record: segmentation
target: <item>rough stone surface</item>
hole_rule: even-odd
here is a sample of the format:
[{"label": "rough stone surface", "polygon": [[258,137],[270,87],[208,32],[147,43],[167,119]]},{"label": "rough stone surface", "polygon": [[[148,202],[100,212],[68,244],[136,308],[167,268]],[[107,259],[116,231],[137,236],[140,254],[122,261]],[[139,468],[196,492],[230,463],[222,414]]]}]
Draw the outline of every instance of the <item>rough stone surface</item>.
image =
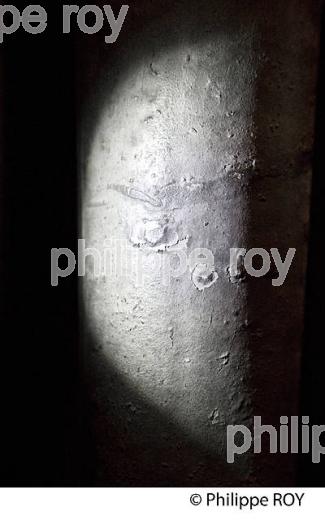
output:
[{"label": "rough stone surface", "polygon": [[[278,425],[280,416],[297,414],[300,351],[303,322],[304,281],[313,134],[314,97],[318,39],[318,11],[313,2],[271,2],[193,1],[182,2],[147,2],[130,9],[128,21],[115,48],[91,49],[82,73],[86,95],[95,80],[99,86],[86,106],[81,138],[82,234],[88,246],[103,252],[105,240],[111,240],[113,265],[121,267],[121,253],[116,245],[127,248],[128,259],[142,269],[118,268],[105,277],[93,280],[91,261],[83,285],[85,363],[91,396],[91,416],[96,454],[96,483],[122,485],[289,485],[294,483],[294,461],[289,457],[241,455],[232,465],[226,463],[226,425],[233,424],[251,425],[253,416],[262,415],[263,423]],[[298,251],[284,286],[272,287],[272,274],[261,279],[229,278],[229,250],[233,247],[277,247],[284,256],[290,246]],[[186,273],[165,283],[160,263],[175,261],[175,249],[188,258],[196,248],[208,248],[215,256],[215,271],[210,273],[204,260],[191,263]]]}]

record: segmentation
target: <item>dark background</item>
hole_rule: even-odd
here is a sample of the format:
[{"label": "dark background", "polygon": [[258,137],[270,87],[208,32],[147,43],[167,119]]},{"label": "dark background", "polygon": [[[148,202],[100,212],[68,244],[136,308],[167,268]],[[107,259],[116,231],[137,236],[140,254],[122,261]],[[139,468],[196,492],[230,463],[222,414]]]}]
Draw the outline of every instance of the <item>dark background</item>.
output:
[{"label": "dark background", "polygon": [[[76,35],[61,35],[61,2],[40,2],[48,11],[48,28],[42,35],[31,36],[20,30],[6,38],[0,49],[0,153],[2,159],[0,181],[0,378],[0,486],[43,486],[92,485],[92,449],[88,431],[85,393],[79,374],[78,341],[78,281],[75,275],[69,277],[55,289],[50,286],[50,250],[54,247],[68,247],[73,251],[77,250],[77,218],[78,196],[77,187],[75,54],[78,50]],[[325,156],[323,141],[325,120],[324,25],[323,21],[322,51],[320,59],[310,247],[306,307],[306,321],[301,392],[301,414],[310,416],[310,424],[325,424],[325,347],[323,322],[325,317],[324,234]],[[325,485],[325,456],[320,464],[312,464],[309,455],[299,457],[298,485]]]}]

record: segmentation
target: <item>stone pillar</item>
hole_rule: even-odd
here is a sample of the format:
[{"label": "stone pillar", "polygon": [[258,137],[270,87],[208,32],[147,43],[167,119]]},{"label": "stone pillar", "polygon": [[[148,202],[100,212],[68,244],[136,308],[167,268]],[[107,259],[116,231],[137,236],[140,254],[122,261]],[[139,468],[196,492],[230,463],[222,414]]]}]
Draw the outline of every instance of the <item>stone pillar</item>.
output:
[{"label": "stone pillar", "polygon": [[[227,464],[226,427],[230,424],[252,426],[253,416],[262,416],[262,423],[278,426],[282,415],[290,416],[298,414],[300,356],[303,325],[304,283],[308,229],[318,42],[319,10],[315,2],[294,0],[266,2],[260,0],[243,2],[186,0],[177,2],[144,2],[131,7],[117,43],[107,46],[101,37],[88,39],[80,61],[81,84],[85,101],[81,123],[81,237],[106,260],[106,275],[94,276],[95,263],[88,258],[87,273],[82,283],[85,367],[91,396],[91,420],[96,456],[94,463],[97,485],[294,485],[294,459],[290,456],[244,454],[235,458],[234,464]],[[280,287],[271,285],[278,272],[274,268],[263,278],[252,278],[242,268],[235,273],[230,268],[230,248],[278,248],[283,259],[290,247],[298,250],[285,283]],[[210,268],[211,251],[215,269]]]}]

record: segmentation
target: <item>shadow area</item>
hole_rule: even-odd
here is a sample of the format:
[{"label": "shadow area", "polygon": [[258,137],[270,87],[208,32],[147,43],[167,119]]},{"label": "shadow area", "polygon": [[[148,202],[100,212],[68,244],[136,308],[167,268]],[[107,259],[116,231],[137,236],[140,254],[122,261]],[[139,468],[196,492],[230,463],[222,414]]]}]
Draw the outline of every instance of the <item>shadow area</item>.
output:
[{"label": "shadow area", "polygon": [[87,333],[87,358],[86,392],[84,414],[88,424],[88,473],[86,485],[95,486],[139,486],[143,487],[154,486],[242,486],[247,484],[236,469],[193,439],[190,434],[176,424],[172,418],[149,402],[126,381],[108,361],[93,335]]},{"label": "shadow area", "polygon": [[[272,282],[278,278],[278,271],[272,259],[270,270],[263,278],[247,278],[248,344],[251,361],[251,373],[252,403],[255,416],[261,416],[263,425],[273,425],[277,431],[278,453],[280,438],[280,416],[288,417],[290,434],[290,419],[304,411],[315,424],[321,417],[324,425],[324,410],[320,398],[323,387],[321,369],[324,358],[319,340],[324,312],[323,298],[324,286],[322,277],[314,274],[322,271],[321,247],[324,243],[324,234],[321,228],[322,197],[324,193],[324,178],[320,174],[324,159],[320,142],[320,121],[324,113],[324,107],[318,107],[318,121],[316,153],[316,168],[313,187],[311,236],[309,242],[309,225],[311,174],[313,151],[314,78],[317,74],[317,55],[318,41],[316,28],[319,23],[319,11],[317,6],[291,8],[276,3],[271,6],[272,15],[266,16],[259,45],[261,59],[255,94],[254,129],[255,167],[245,172],[247,181],[243,185],[249,208],[246,239],[248,248],[263,248],[270,253],[272,248],[277,248],[283,261],[291,247],[297,251],[283,285],[275,287]],[[309,479],[307,466],[302,464],[307,472],[304,477],[297,471],[304,455],[291,453],[290,436],[288,454],[270,454],[270,439],[266,433],[262,441],[262,454],[256,456],[257,479],[270,486],[306,484]],[[310,246],[308,275],[307,314],[305,319],[305,296],[307,253]],[[303,358],[302,347],[305,322],[307,327]],[[256,258],[255,269],[261,269],[261,258]],[[303,400],[302,410],[300,405],[301,383]],[[303,380],[300,376],[303,362]],[[313,472],[320,476],[319,468]]]},{"label": "shadow area", "polygon": [[[325,288],[325,280],[322,275],[324,267],[323,256],[325,249],[324,214],[325,180],[324,176],[325,166],[324,140],[325,130],[325,105],[324,98],[325,78],[324,74],[325,68],[325,12],[323,8],[322,21],[321,48],[319,70],[317,108],[316,115],[316,138],[314,159],[310,234],[307,277],[307,288],[305,314],[305,325],[301,397],[301,415],[310,416],[310,424],[325,424],[325,407],[322,399],[325,389],[323,369],[325,365],[325,352],[323,339],[324,329],[325,304],[324,300]],[[303,486],[325,486],[325,462],[323,456],[319,464],[312,464],[311,455],[302,455],[299,466],[299,484]],[[324,445],[324,434],[321,439]]]}]

